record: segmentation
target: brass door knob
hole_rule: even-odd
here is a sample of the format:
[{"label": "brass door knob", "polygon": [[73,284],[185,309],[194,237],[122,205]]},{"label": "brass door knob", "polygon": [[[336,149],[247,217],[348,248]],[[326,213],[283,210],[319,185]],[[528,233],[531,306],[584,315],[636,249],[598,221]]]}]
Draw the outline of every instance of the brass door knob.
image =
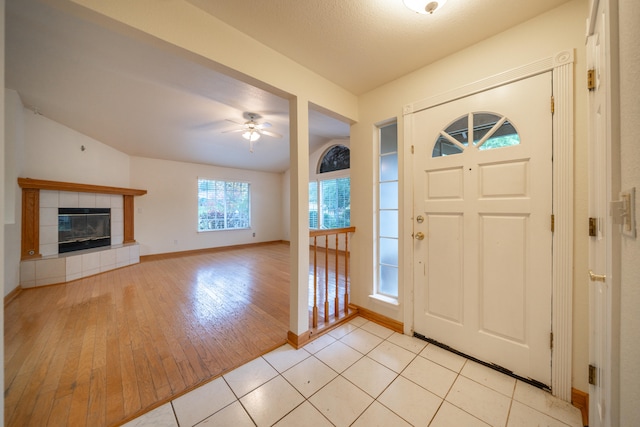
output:
[{"label": "brass door knob", "polygon": [[425,236],[424,235],[422,232],[417,232],[415,235],[415,239],[419,240],[423,240]]}]

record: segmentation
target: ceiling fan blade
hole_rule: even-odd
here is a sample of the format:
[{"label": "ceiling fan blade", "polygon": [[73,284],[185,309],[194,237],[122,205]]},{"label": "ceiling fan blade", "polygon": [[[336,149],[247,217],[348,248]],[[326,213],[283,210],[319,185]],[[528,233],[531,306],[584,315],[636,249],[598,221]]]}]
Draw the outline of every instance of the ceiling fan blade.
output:
[{"label": "ceiling fan blade", "polygon": [[261,134],[277,138],[282,138],[282,135],[279,134],[274,132],[268,131],[261,129],[260,129],[257,131]]},{"label": "ceiling fan blade", "polygon": [[246,130],[247,129],[241,128],[237,129],[233,129],[229,130],[221,131],[221,133],[229,133],[242,132]]},{"label": "ceiling fan blade", "polygon": [[272,126],[271,123],[267,122],[265,122],[256,125],[256,128],[261,129],[267,128]]}]

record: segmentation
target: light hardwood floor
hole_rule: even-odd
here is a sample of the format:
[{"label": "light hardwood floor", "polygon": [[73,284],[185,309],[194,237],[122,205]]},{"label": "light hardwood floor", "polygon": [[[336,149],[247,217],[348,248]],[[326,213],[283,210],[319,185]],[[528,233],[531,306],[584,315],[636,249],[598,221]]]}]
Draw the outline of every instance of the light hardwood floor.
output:
[{"label": "light hardwood floor", "polygon": [[252,247],[178,257],[165,257],[61,285],[25,290],[5,307],[5,425],[10,426],[113,426],[138,415],[284,343],[288,332],[289,300],[289,246],[285,244],[266,244]]}]

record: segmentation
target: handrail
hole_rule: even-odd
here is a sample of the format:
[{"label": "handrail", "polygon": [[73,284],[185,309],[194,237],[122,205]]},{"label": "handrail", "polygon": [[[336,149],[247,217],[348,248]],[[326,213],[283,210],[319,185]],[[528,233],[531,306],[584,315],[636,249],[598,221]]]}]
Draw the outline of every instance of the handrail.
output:
[{"label": "handrail", "polygon": [[346,227],[337,229],[328,229],[310,230],[310,238],[313,238],[313,297],[312,320],[313,328],[317,328],[318,324],[318,261],[317,257],[318,247],[318,237],[324,237],[324,267],[325,271],[324,278],[325,287],[324,298],[324,321],[326,325],[329,321],[329,245],[329,236],[335,235],[335,277],[334,281],[335,285],[335,298],[334,315],[336,319],[340,316],[339,300],[339,261],[340,235],[344,233],[344,282],[345,286],[344,293],[344,315],[348,314],[349,296],[349,273],[348,269],[349,259],[349,250],[348,246],[349,234],[355,232],[356,227]]},{"label": "handrail", "polygon": [[312,237],[332,235],[337,234],[348,233],[352,233],[356,231],[355,225],[350,227],[341,228],[327,229],[313,229],[309,231],[309,236]]}]

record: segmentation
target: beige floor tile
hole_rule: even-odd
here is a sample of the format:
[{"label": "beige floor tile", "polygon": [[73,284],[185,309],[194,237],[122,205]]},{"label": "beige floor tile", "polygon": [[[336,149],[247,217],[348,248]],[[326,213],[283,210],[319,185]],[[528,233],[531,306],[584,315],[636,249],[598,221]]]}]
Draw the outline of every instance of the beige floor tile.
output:
[{"label": "beige floor tile", "polygon": [[407,335],[402,334],[395,332],[386,340],[414,353],[418,354],[426,347],[427,343],[426,341]]},{"label": "beige floor tile", "polygon": [[545,391],[532,386],[521,381],[517,381],[513,399],[535,409],[540,412],[544,413],[571,426],[582,427],[582,420],[580,410],[573,406],[569,403],[557,398]]},{"label": "beige floor tile", "polygon": [[341,373],[363,356],[362,354],[350,347],[340,341],[336,341],[315,354],[315,356],[334,370],[339,373]]},{"label": "beige floor tile", "polygon": [[375,401],[356,421],[352,426],[355,427],[410,427],[411,425],[383,405]]},{"label": "beige floor tile", "polygon": [[316,408],[307,401],[296,408],[290,413],[273,426],[275,427],[331,427],[332,423],[327,420]]},{"label": "beige floor tile", "polygon": [[344,377],[371,396],[377,398],[392,381],[397,377],[397,373],[375,361],[365,356],[342,373]]},{"label": "beige floor tile", "polygon": [[427,426],[433,418],[442,402],[441,398],[401,376],[399,376],[383,393],[377,400],[396,414],[401,414],[403,418],[413,425],[418,426]]},{"label": "beige floor tile", "polygon": [[349,426],[358,418],[373,401],[371,397],[342,377],[337,377],[309,399],[312,404],[317,409],[336,426]]},{"label": "beige floor tile", "polygon": [[282,373],[296,364],[302,361],[310,356],[310,353],[303,348],[299,349],[295,349],[291,345],[287,344],[264,355],[263,358],[273,367],[279,372]]},{"label": "beige floor tile", "polygon": [[459,376],[445,399],[450,403],[493,426],[505,426],[511,402],[511,399],[487,387],[473,381],[463,376]]},{"label": "beige floor tile", "polygon": [[404,377],[437,395],[444,399],[459,374],[422,357],[416,357],[401,374]]},{"label": "beige floor tile", "polygon": [[240,401],[246,410],[258,427],[271,426],[290,412],[304,401],[304,397],[281,376],[278,376],[244,396]]},{"label": "beige floor tile", "polygon": [[224,375],[224,378],[234,393],[239,398],[260,386],[278,375],[278,372],[262,358],[260,357]]},{"label": "beige floor tile", "polygon": [[369,357],[378,362],[398,373],[399,373],[417,356],[413,353],[405,349],[387,341],[385,341],[368,353]]},{"label": "beige floor tile", "polygon": [[340,341],[343,343],[348,345],[363,354],[366,354],[372,350],[378,345],[383,342],[383,339],[373,334],[362,329],[357,329],[341,338]]},{"label": "beige floor tile", "polygon": [[285,379],[290,383],[304,396],[308,398],[336,377],[337,373],[315,357],[311,356],[282,374]]},{"label": "beige floor tile", "polygon": [[420,355],[453,371],[460,372],[466,361],[466,359],[432,344],[428,344],[425,348],[420,354]]},{"label": "beige floor tile", "polygon": [[237,427],[254,427],[255,425],[239,401],[235,401],[235,402],[219,411],[196,426],[199,427],[226,427],[230,426]]},{"label": "beige floor tile", "polygon": [[180,426],[191,426],[205,419],[236,400],[236,398],[227,384],[221,377],[198,388],[172,401],[173,407]]},{"label": "beige floor tile", "polygon": [[568,425],[536,410],[517,401],[513,401],[508,420],[507,427],[536,427],[540,426],[549,427],[567,427]]},{"label": "beige floor tile", "polygon": [[441,406],[429,427],[489,427],[489,424],[486,423],[455,406],[445,401]]}]

